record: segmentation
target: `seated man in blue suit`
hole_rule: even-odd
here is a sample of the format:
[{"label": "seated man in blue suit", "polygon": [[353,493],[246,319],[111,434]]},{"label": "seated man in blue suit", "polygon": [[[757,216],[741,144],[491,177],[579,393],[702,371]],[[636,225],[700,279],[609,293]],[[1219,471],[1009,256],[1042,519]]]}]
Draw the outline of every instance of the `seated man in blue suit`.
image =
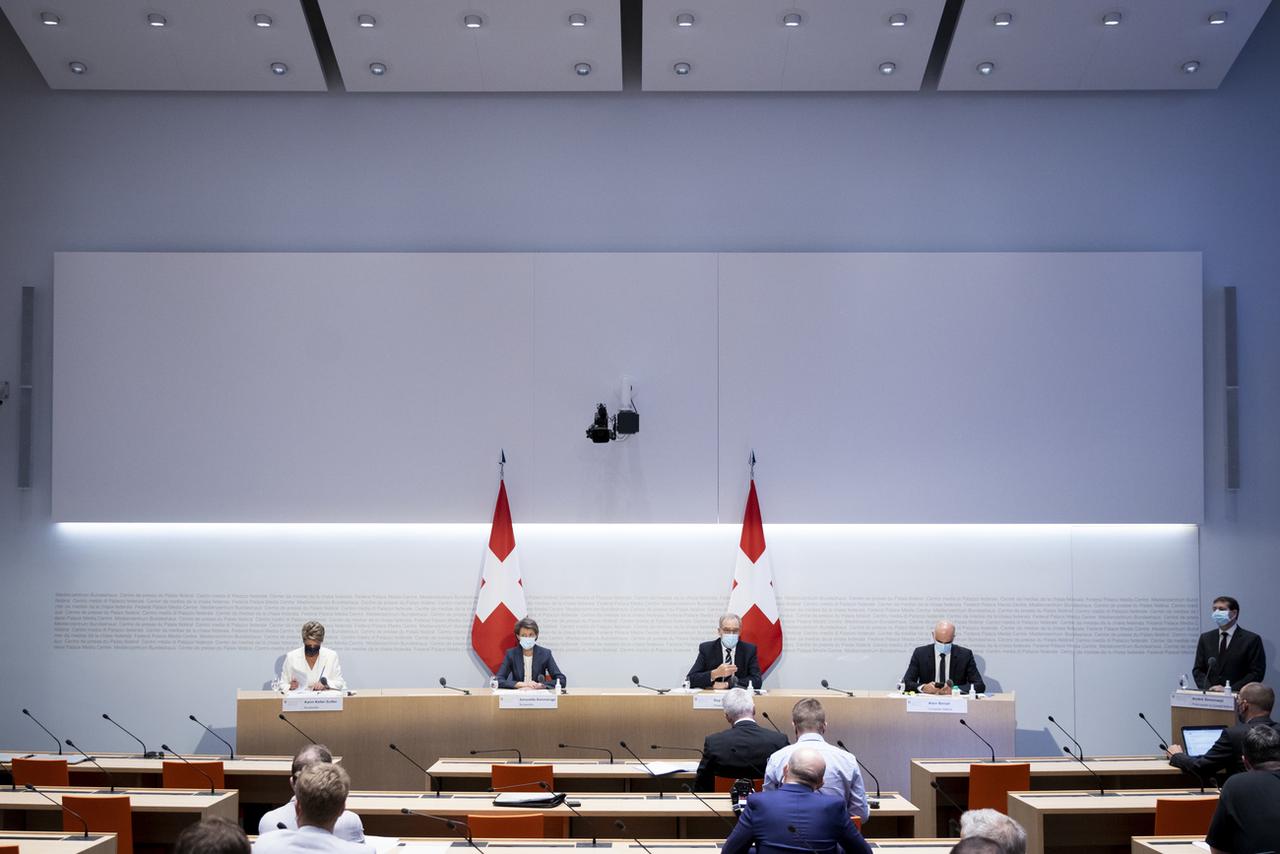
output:
[{"label": "seated man in blue suit", "polygon": [[853,823],[843,799],[815,791],[824,783],[825,760],[815,749],[803,748],[791,753],[781,788],[750,795],[736,826],[723,845],[722,854],[745,854],[754,843],[757,854],[823,854],[839,849],[845,854],[870,854],[871,850]]},{"label": "seated man in blue suit", "polygon": [[519,645],[508,649],[496,677],[500,688],[529,689],[555,688],[557,683],[563,687],[567,687],[567,678],[560,670],[550,649],[537,645],[539,630],[536,621],[527,617],[517,622],[514,632]]}]

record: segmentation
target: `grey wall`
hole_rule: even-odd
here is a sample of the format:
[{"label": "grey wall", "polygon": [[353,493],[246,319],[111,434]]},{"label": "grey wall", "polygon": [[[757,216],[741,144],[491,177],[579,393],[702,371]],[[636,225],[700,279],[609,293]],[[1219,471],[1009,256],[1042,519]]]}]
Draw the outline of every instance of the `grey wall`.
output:
[{"label": "grey wall", "polygon": [[[16,492],[16,405],[0,409],[0,559],[5,607],[47,608],[35,579],[59,569],[60,553],[50,519],[50,286],[55,250],[633,250],[676,251],[1192,250],[1204,252],[1206,315],[1206,521],[1201,534],[1201,592],[1231,591],[1245,600],[1244,623],[1275,637],[1280,593],[1273,568],[1280,555],[1280,450],[1275,439],[1280,406],[1280,335],[1279,245],[1280,10],[1270,10],[1221,89],[1216,93],[1083,95],[665,96],[634,93],[594,97],[255,96],[50,93],[5,23],[0,25],[0,378],[16,379],[18,286],[33,283],[38,291],[36,489]],[[1230,496],[1223,489],[1220,295],[1224,284],[1240,287],[1243,490]],[[8,654],[0,660],[0,681],[28,689],[72,678]],[[1274,682],[1277,649],[1268,641]]]}]

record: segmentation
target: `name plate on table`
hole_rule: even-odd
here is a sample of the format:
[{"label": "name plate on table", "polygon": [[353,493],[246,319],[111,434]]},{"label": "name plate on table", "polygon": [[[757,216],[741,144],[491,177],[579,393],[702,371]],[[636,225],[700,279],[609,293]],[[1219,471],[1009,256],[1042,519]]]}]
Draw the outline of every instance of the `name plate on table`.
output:
[{"label": "name plate on table", "polygon": [[962,696],[930,695],[919,695],[907,697],[907,712],[919,713],[968,714],[967,698]]},{"label": "name plate on table", "polygon": [[1235,695],[1220,692],[1216,693],[1205,693],[1185,691],[1175,691],[1171,696],[1170,703],[1172,707],[1208,710],[1235,711]]},{"label": "name plate on table", "polygon": [[724,700],[725,692],[709,692],[694,695],[693,700],[693,709],[698,710],[722,710]]},{"label": "name plate on table", "polygon": [[558,709],[558,695],[553,691],[541,690],[539,691],[499,691],[499,709]]},{"label": "name plate on table", "polygon": [[343,711],[344,693],[339,691],[326,691],[318,692],[307,691],[287,693],[283,698],[282,711],[287,712],[338,711]]}]

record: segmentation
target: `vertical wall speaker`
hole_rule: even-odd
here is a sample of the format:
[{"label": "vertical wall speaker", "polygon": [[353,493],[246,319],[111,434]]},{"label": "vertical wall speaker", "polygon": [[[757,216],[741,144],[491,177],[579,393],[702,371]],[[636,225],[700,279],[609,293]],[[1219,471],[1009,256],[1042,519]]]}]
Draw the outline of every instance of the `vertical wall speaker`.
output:
[{"label": "vertical wall speaker", "polygon": [[1233,491],[1240,489],[1239,406],[1238,338],[1237,287],[1224,287],[1224,312],[1226,439],[1226,488]]},{"label": "vertical wall speaker", "polygon": [[19,431],[18,489],[30,489],[32,480],[31,468],[32,450],[32,416],[34,312],[34,287],[22,287],[20,351],[20,369],[18,393]]}]

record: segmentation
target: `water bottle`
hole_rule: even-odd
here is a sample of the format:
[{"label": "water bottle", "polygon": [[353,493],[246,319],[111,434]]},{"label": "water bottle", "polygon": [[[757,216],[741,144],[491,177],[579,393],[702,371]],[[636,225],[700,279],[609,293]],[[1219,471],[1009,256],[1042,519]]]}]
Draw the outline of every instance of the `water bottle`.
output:
[{"label": "water bottle", "polygon": [[905,694],[906,691],[904,682],[899,681],[896,686],[896,694]]},{"label": "water bottle", "polygon": [[1179,676],[1178,683],[1179,690],[1186,690],[1188,686],[1188,676],[1184,673]]},{"label": "water bottle", "polygon": [[976,699],[976,692],[974,684],[970,682],[968,693],[968,698],[972,699]]},{"label": "water bottle", "polygon": [[555,689],[557,694],[562,695],[565,693],[564,687],[561,679],[557,677],[556,682],[556,687]]},{"label": "water bottle", "polygon": [[951,690],[951,696],[960,696],[961,692],[959,686],[953,684]]},{"label": "water bottle", "polygon": [[682,693],[689,693],[691,690],[691,685],[690,680],[686,678],[682,683],[681,689]]},{"label": "water bottle", "polygon": [[1224,680],[1224,690],[1225,694],[1230,695],[1234,693],[1229,680]]},{"label": "water bottle", "polygon": [[489,688],[494,691],[498,690],[499,684],[497,678],[495,676],[490,678],[489,684]]}]

